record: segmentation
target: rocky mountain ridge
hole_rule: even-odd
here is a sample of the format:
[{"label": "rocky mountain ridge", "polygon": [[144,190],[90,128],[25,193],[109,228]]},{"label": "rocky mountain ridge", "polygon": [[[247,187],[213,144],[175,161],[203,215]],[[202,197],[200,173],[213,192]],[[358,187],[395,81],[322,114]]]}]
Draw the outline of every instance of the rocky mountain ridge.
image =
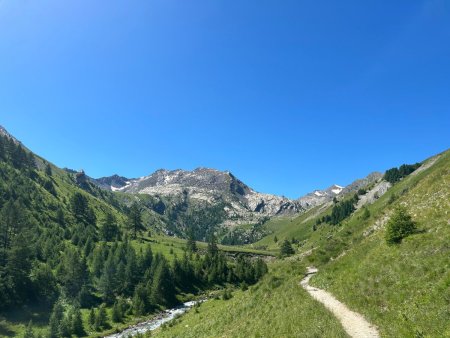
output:
[{"label": "rocky mountain ridge", "polygon": [[304,196],[294,200],[283,196],[257,192],[244,183],[228,171],[221,171],[209,168],[198,168],[191,171],[179,169],[175,170],[160,169],[149,175],[134,179],[130,179],[117,175],[92,180],[103,189],[132,194],[143,194],[159,198],[175,198],[184,201],[189,200],[190,204],[194,204],[201,207],[222,204],[226,215],[223,221],[223,225],[232,225],[250,223],[256,223],[267,217],[291,215],[303,212],[308,209],[330,201],[342,194],[357,190],[361,187],[381,178],[381,174],[371,174],[367,177],[357,181],[346,187],[340,186],[335,184],[324,190],[316,190]]},{"label": "rocky mountain ridge", "polygon": [[178,169],[174,170],[160,169],[150,175],[135,179],[129,179],[116,175],[95,180],[100,187],[113,191],[135,194],[144,194],[154,196],[162,196],[171,197],[184,196],[192,201],[202,204],[209,204],[226,203],[225,210],[229,217],[239,221],[237,223],[257,220],[263,217],[298,213],[304,210],[302,204],[282,196],[260,193],[255,191],[237,178],[230,172],[207,168],[198,168],[191,171]]}]

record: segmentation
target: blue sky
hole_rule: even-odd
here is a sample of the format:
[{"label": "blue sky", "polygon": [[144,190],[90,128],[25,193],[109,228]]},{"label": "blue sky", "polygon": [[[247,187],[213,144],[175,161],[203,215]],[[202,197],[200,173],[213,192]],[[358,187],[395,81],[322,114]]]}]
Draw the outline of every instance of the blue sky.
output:
[{"label": "blue sky", "polygon": [[159,168],[190,169],[201,166],[229,170],[258,191],[297,197],[309,191],[336,183],[344,185],[375,170],[383,170],[404,163],[416,162],[448,148],[450,143],[450,2],[445,0],[415,1],[289,1],[134,0],[120,1],[0,0],[0,123],[33,150],[61,167],[82,168],[90,175],[96,177],[117,173],[130,177],[144,176]]}]

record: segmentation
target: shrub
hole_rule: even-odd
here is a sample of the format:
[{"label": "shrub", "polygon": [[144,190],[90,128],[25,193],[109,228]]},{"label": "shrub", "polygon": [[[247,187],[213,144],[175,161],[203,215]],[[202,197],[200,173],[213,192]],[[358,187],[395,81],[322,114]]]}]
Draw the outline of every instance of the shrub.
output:
[{"label": "shrub", "polygon": [[416,229],[416,226],[410,215],[408,213],[405,207],[400,206],[395,209],[394,213],[389,220],[386,226],[386,232],[385,239],[388,244],[397,244],[401,243],[402,239],[413,233]]},{"label": "shrub", "polygon": [[231,290],[227,289],[225,289],[223,293],[222,298],[224,300],[228,300],[232,298],[232,294]]},{"label": "shrub", "polygon": [[286,239],[285,239],[281,246],[280,255],[283,257],[289,256],[295,253],[294,249],[292,247],[291,243]]}]

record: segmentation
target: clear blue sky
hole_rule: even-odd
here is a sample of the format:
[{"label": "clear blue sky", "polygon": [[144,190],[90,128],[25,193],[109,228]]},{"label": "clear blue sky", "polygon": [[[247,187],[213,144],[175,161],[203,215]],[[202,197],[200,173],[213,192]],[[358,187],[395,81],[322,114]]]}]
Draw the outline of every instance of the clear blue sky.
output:
[{"label": "clear blue sky", "polygon": [[450,144],[450,2],[446,0],[365,1],[169,0],[95,0],[0,0],[0,123],[33,150],[61,167],[82,168],[90,175],[96,177],[117,173],[130,177],[144,176],[159,168],[190,169],[200,166],[229,170],[258,191],[297,197],[309,191],[336,183],[344,185],[375,170],[383,170],[396,165],[418,161],[448,148]]}]

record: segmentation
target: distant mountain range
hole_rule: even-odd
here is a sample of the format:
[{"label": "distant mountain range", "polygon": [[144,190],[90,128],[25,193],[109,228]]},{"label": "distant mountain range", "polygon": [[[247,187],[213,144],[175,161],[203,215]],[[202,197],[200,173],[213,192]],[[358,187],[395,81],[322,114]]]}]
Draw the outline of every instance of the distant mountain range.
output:
[{"label": "distant mountain range", "polygon": [[[265,233],[261,225],[272,217],[283,216],[291,216],[302,213],[311,208],[323,204],[381,179],[382,174],[374,173],[345,187],[334,185],[324,190],[317,190],[297,199],[292,199],[282,196],[258,192],[240,180],[230,172],[207,168],[198,168],[194,170],[169,170],[161,169],[147,176],[136,178],[129,178],[117,175],[95,179],[90,177],[83,171],[77,171],[65,168],[65,172],[79,188],[98,198],[106,199],[117,208],[123,208],[135,201],[139,202],[144,211],[146,224],[150,228],[154,228],[167,234],[185,237],[189,228],[195,229],[196,238],[203,239],[212,231],[223,237],[227,235],[230,230],[242,225],[247,230],[239,239],[234,238],[231,242],[245,243],[257,240]],[[43,169],[50,163],[35,154],[34,160],[38,168]],[[20,144],[6,129],[0,126],[0,134]]]},{"label": "distant mountain range", "polygon": [[178,198],[183,197],[197,204],[210,205],[225,204],[226,217],[224,224],[231,225],[257,222],[266,217],[292,215],[332,200],[344,192],[356,191],[361,187],[381,179],[382,173],[373,173],[363,179],[358,180],[346,187],[334,185],[324,190],[316,190],[304,196],[294,200],[286,197],[257,192],[237,178],[230,171],[223,171],[207,168],[198,168],[192,171],[182,170],[169,170],[161,169],[147,176],[135,179],[131,179],[117,175],[92,180],[100,187],[107,190],[131,194],[143,194],[158,197]]}]

